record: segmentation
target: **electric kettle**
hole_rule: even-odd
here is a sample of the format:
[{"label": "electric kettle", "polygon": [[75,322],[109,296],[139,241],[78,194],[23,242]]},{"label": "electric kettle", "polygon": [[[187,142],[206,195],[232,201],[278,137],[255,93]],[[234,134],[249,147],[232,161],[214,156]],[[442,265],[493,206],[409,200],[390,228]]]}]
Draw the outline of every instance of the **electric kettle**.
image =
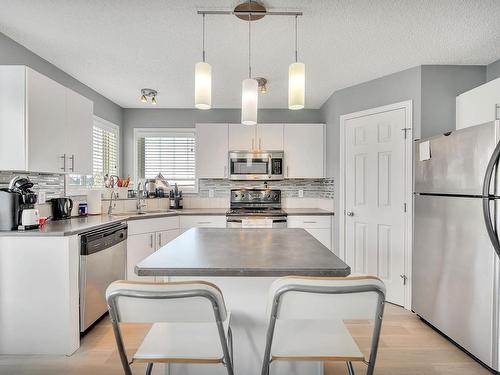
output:
[{"label": "electric kettle", "polygon": [[57,220],[66,219],[71,217],[71,213],[73,206],[73,201],[69,198],[52,198],[50,200],[52,207],[52,220]]}]

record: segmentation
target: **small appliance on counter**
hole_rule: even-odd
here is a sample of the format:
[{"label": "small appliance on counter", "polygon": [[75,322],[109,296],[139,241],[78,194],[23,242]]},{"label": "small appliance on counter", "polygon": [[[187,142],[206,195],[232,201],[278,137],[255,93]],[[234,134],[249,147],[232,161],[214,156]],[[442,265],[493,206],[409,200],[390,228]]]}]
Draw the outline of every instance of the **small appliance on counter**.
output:
[{"label": "small appliance on counter", "polygon": [[16,176],[10,182],[8,188],[0,189],[0,230],[27,230],[39,228],[39,215],[38,210],[34,206],[37,201],[37,195],[31,190],[33,183],[27,178]]},{"label": "small appliance on counter", "polygon": [[179,191],[178,188],[177,184],[175,184],[174,189],[170,191],[169,202],[169,208],[172,209],[182,209],[183,207],[183,202],[182,191]]},{"label": "small appliance on counter", "polygon": [[67,219],[71,217],[71,212],[73,207],[73,203],[72,199],[68,198],[52,198],[50,200],[52,208],[52,220],[58,220]]}]

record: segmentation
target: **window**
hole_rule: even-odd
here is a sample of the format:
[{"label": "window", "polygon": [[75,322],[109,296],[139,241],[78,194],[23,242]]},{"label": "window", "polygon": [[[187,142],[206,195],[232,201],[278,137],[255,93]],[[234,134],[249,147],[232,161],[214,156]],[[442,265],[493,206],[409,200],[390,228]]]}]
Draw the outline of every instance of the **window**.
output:
[{"label": "window", "polygon": [[196,189],[195,166],[195,130],[173,129],[150,130],[142,129],[136,129],[135,135],[136,147],[136,172],[138,179],[150,178],[154,178],[160,173],[173,186],[176,182],[180,189],[191,191]]},{"label": "window", "polygon": [[118,174],[118,129],[109,126],[109,125],[96,121],[93,127],[93,174],[94,186],[104,186],[104,176],[109,174],[109,176]]},{"label": "window", "polygon": [[104,187],[104,177],[106,174],[111,175],[118,175],[119,147],[119,128],[118,126],[100,118],[94,117],[92,151],[92,175],[68,175],[67,180],[69,187],[77,188],[85,186],[88,187]]}]

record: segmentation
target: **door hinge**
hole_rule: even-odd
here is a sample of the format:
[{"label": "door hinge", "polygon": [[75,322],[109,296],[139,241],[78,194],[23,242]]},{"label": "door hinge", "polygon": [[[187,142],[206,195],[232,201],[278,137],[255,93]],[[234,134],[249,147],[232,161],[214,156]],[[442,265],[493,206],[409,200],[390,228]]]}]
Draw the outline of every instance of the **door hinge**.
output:
[{"label": "door hinge", "polygon": [[407,212],[407,205],[408,204],[404,203],[404,212]]},{"label": "door hinge", "polygon": [[412,130],[410,129],[412,128],[402,128],[401,131],[404,131],[404,139],[408,138],[407,137],[407,132]]},{"label": "door hinge", "polygon": [[407,281],[407,279],[408,279],[406,275],[403,274],[399,276],[403,279],[403,285],[406,285]]}]

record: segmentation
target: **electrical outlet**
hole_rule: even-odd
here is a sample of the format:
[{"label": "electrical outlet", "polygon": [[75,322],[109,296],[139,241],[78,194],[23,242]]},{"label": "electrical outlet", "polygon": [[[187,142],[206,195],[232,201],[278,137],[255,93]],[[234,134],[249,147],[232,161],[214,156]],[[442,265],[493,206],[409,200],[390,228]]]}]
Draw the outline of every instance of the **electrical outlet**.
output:
[{"label": "electrical outlet", "polygon": [[38,204],[42,204],[45,203],[46,199],[46,193],[43,191],[39,191],[38,194]]},{"label": "electrical outlet", "polygon": [[214,198],[215,194],[215,190],[213,189],[209,189],[209,198]]},{"label": "electrical outlet", "polygon": [[299,198],[303,198],[304,196],[304,190],[298,190],[298,196]]}]

